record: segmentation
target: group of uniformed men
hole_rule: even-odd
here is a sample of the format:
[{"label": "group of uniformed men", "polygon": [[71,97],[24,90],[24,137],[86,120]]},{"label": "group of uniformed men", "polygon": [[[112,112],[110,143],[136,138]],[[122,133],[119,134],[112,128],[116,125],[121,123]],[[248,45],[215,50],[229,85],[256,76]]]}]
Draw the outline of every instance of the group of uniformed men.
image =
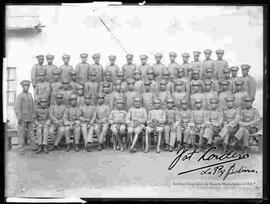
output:
[{"label": "group of uniformed men", "polygon": [[[66,151],[70,151],[71,147],[70,135],[74,134],[75,150],[79,152],[79,142],[83,137],[85,150],[90,151],[93,147],[93,135],[98,136],[98,150],[104,149],[106,140],[112,141],[113,148],[122,151],[128,148],[130,152],[135,152],[138,139],[143,136],[144,152],[148,152],[151,139],[154,135],[157,153],[161,152],[161,145],[167,151],[177,150],[183,145],[199,147],[203,149],[209,145],[213,145],[216,137],[223,143],[225,152],[242,140],[246,152],[250,134],[257,131],[260,118],[258,111],[252,105],[256,92],[256,84],[254,78],[249,75],[250,65],[245,64],[241,65],[242,77],[238,76],[239,67],[234,66],[229,68],[228,62],[223,59],[224,50],[216,50],[217,60],[211,60],[212,51],[208,49],[204,51],[205,57],[203,61],[199,61],[200,51],[193,51],[194,61],[190,63],[188,53],[182,53],[183,62],[180,66],[175,60],[178,55],[174,52],[169,53],[170,63],[166,67],[162,62],[162,53],[155,54],[155,62],[152,66],[147,63],[148,56],[140,55],[141,64],[137,67],[133,62],[133,54],[126,55],[127,62],[121,69],[115,64],[116,56],[109,55],[109,65],[104,68],[100,63],[100,55],[95,53],[92,57],[95,64],[90,65],[87,61],[88,56],[85,52],[80,55],[81,61],[74,69],[69,63],[70,55],[63,55],[63,64],[59,67],[53,64],[54,55],[46,55],[47,64],[43,66],[44,60],[44,55],[37,55],[38,62],[31,70],[31,81],[25,80],[21,82],[23,92],[18,95],[16,101],[16,111],[18,122],[20,153],[24,153],[23,149],[25,130],[31,138],[36,137],[38,146],[36,153],[44,152],[48,154],[48,137],[52,138],[54,145],[53,149],[60,149],[59,144],[63,137],[65,137]],[[28,92],[31,82],[34,89],[34,97]],[[34,136],[34,126],[37,131]]]}]

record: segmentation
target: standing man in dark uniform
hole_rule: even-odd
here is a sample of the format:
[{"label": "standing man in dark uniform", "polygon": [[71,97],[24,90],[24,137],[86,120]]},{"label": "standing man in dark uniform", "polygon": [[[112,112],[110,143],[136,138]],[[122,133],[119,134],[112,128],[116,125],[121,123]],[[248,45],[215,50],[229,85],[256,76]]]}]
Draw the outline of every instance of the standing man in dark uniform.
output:
[{"label": "standing man in dark uniform", "polygon": [[46,79],[49,83],[53,83],[54,82],[53,75],[53,74],[55,70],[59,70],[59,68],[55,65],[53,64],[54,56],[52,55],[48,55],[46,56],[47,64],[46,66],[45,64],[46,74]]},{"label": "standing man in dark uniform", "polygon": [[130,79],[128,78],[133,78],[135,69],[136,69],[136,66],[133,62],[132,64],[133,59],[133,55],[132,54],[128,54],[126,55],[127,63],[122,67],[123,73],[124,71],[124,76],[125,80]]},{"label": "standing man in dark uniform", "polygon": [[154,63],[152,67],[153,67],[155,75],[155,78],[158,83],[162,78],[162,71],[167,68],[166,67],[162,62],[161,64],[161,60],[163,56],[161,53],[156,53],[155,55],[155,59],[156,63]]},{"label": "standing man in dark uniform", "polygon": [[102,81],[103,79],[103,67],[100,63],[100,54],[97,54],[97,53],[93,55],[92,58],[94,60],[94,64],[91,65],[90,72],[91,72],[95,71],[96,73],[97,79],[98,81]]},{"label": "standing man in dark uniform", "polygon": [[106,65],[105,71],[109,71],[111,72],[111,76],[113,83],[117,78],[117,73],[120,69],[119,68],[115,63],[116,59],[116,56],[115,55],[111,55],[107,58],[109,58],[110,63],[107,67]]},{"label": "standing man in dark uniform", "polygon": [[216,49],[217,60],[215,62],[215,69],[216,73],[214,74],[218,77],[216,78],[220,80],[224,79],[223,73],[223,69],[228,69],[229,67],[228,62],[223,59],[224,54],[224,50],[220,49],[218,49],[217,51]]},{"label": "standing man in dark uniform", "polygon": [[243,87],[244,91],[246,91],[249,95],[251,98],[255,98],[256,92],[256,83],[255,79],[251,76],[249,75],[250,65],[246,64],[242,64],[244,65],[241,65],[242,72],[242,76],[241,79],[244,83],[243,82]]},{"label": "standing man in dark uniform", "polygon": [[142,55],[140,56],[141,64],[142,65],[139,65],[138,69],[140,69],[142,73],[142,78],[143,80],[147,79],[147,70],[151,68],[152,68],[147,62],[148,56],[146,55]]},{"label": "standing man in dark uniform", "polygon": [[39,83],[39,73],[41,72],[45,72],[46,70],[45,66],[43,65],[44,61],[44,55],[40,55],[36,56],[36,57],[38,61],[38,64],[35,64],[32,69],[31,72],[31,80],[34,90],[38,81]]},{"label": "standing man in dark uniform", "polygon": [[173,80],[176,78],[177,70],[180,66],[176,61],[175,63],[175,60],[177,56],[176,52],[170,52],[169,54],[170,62],[171,63],[169,63],[167,68],[170,73],[170,79]]},{"label": "standing man in dark uniform", "polygon": [[201,52],[199,51],[194,51],[193,53],[194,59],[194,60],[195,61],[191,62],[192,71],[195,70],[199,70],[200,75],[200,79],[202,79],[203,68],[203,64],[199,59]]},{"label": "standing man in dark uniform", "polygon": [[70,78],[70,74],[69,74],[73,69],[73,67],[69,65],[70,57],[70,55],[64,55],[63,54],[62,59],[64,63],[64,64],[59,67],[61,70],[61,76],[60,74],[61,81],[67,80],[69,83],[71,79]]},{"label": "standing man in dark uniform", "polygon": [[90,70],[90,64],[87,63],[88,54],[87,53],[84,53],[80,54],[81,59],[81,63],[78,64],[75,69],[76,74],[77,78],[77,83],[81,84],[85,84],[88,80],[88,74]]},{"label": "standing man in dark uniform", "polygon": [[[211,58],[212,50],[208,49],[206,49],[205,51],[204,49],[205,59],[203,62],[203,71],[202,76],[203,80],[205,76],[205,72],[206,68],[210,67],[215,68],[215,63]],[[216,71],[213,72],[216,73]],[[217,78],[216,75],[215,78]]]}]

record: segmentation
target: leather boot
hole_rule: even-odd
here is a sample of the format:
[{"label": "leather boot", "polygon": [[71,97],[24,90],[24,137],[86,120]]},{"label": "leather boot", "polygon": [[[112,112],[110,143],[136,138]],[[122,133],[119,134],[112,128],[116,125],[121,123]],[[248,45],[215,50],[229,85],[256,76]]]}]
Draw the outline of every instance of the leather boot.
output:
[{"label": "leather boot", "polygon": [[101,151],[102,150],[101,143],[99,143],[98,147],[98,151]]},{"label": "leather boot", "polygon": [[173,148],[170,144],[169,146],[168,152],[169,150],[169,152],[173,152],[174,149]]},{"label": "leather boot", "polygon": [[47,146],[48,145],[44,145],[44,150],[43,148],[44,153],[49,153]]},{"label": "leather boot", "polygon": [[70,150],[70,143],[67,144],[66,152],[69,152]]},{"label": "leather boot", "polygon": [[79,150],[78,144],[75,144],[75,151],[78,152]]},{"label": "leather boot", "polygon": [[42,151],[42,147],[43,146],[39,145],[37,151],[36,150],[35,154],[40,154]]}]

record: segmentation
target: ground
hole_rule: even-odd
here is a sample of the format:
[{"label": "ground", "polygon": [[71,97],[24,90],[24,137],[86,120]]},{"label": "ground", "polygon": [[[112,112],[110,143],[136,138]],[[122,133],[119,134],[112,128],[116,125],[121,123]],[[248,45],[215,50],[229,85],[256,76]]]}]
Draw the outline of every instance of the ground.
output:
[{"label": "ground", "polygon": [[[209,197],[213,196],[218,197],[225,197],[226,195],[232,197],[260,197],[262,189],[262,155],[259,153],[251,153],[249,158],[237,161],[236,163],[237,167],[244,165],[248,168],[254,168],[257,173],[241,173],[231,175],[224,181],[216,175],[200,175],[201,171],[196,171],[181,175],[176,175],[181,171],[185,171],[217,162],[196,162],[201,155],[196,155],[189,161],[181,161],[169,172],[168,167],[176,156],[176,152],[162,152],[158,155],[153,148],[149,153],[138,152],[134,153],[115,151],[110,149],[99,152],[97,150],[90,152],[81,151],[77,152],[54,151],[44,155],[44,153],[37,155],[31,150],[26,150],[26,155],[19,155],[15,146],[6,153],[6,196],[9,197],[114,197]],[[230,185],[237,181],[241,182],[242,188],[236,186],[228,188],[225,184]],[[208,183],[208,187],[200,186],[200,183]],[[233,162],[223,165],[227,168],[231,166]],[[213,153],[221,154],[219,150]]]}]

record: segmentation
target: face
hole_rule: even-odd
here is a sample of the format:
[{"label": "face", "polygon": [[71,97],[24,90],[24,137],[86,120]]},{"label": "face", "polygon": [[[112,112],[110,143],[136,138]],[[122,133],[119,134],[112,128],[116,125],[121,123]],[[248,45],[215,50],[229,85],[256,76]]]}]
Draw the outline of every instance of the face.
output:
[{"label": "face", "polygon": [[96,79],[96,75],[90,75],[90,80],[93,81]]},{"label": "face", "polygon": [[69,58],[64,58],[63,60],[64,64],[68,64],[70,60]]},{"label": "face", "polygon": [[154,103],[154,107],[155,109],[159,109],[160,107],[160,103]]},{"label": "face", "polygon": [[101,104],[99,105],[103,104],[104,98],[103,97],[99,97],[98,100],[98,104]]},{"label": "face", "polygon": [[140,108],[141,106],[141,101],[134,101],[134,105],[136,108]]},{"label": "face", "polygon": [[237,71],[231,71],[231,75],[232,77],[236,77],[237,75]]},{"label": "face", "polygon": [[148,80],[154,80],[154,74],[152,73],[148,73],[147,76]]},{"label": "face", "polygon": [[53,63],[53,59],[51,58],[48,59],[47,57],[47,62],[48,64],[52,64]]},{"label": "face", "polygon": [[211,109],[214,110],[217,108],[217,103],[211,103]]},{"label": "face", "polygon": [[103,92],[105,93],[109,93],[110,89],[109,87],[103,87]]},{"label": "face", "polygon": [[134,84],[133,83],[129,83],[128,86],[129,90],[132,91],[134,90]]},{"label": "face", "polygon": [[116,105],[118,110],[121,110],[123,108],[123,104],[121,103],[117,103],[117,105]]},{"label": "face", "polygon": [[139,80],[141,79],[141,74],[139,73],[135,73],[134,75],[134,79]]},{"label": "face", "polygon": [[85,103],[86,105],[90,105],[91,103],[91,98],[85,98]]},{"label": "face", "polygon": [[225,79],[229,79],[230,77],[230,72],[227,72],[223,73],[223,74],[225,78]]},{"label": "face", "polygon": [[42,82],[45,81],[45,75],[41,75],[43,76],[39,76],[39,77]]},{"label": "face", "polygon": [[62,102],[64,100],[61,98],[56,98],[56,102],[59,106]]},{"label": "face", "polygon": [[232,108],[234,104],[234,101],[226,101],[227,106],[228,108]]},{"label": "face", "polygon": [[206,91],[210,91],[211,89],[211,84],[205,84],[204,89]]},{"label": "face", "polygon": [[59,81],[60,76],[58,74],[54,74],[53,77],[53,78],[55,82]]},{"label": "face", "polygon": [[81,57],[81,61],[82,63],[86,63],[87,61],[87,57]]},{"label": "face", "polygon": [[176,56],[172,56],[171,54],[170,59],[170,61],[173,62],[175,61]]},{"label": "face", "polygon": [[170,78],[170,75],[163,75],[163,79],[167,80],[167,82]]},{"label": "face", "polygon": [[193,86],[193,91],[195,92],[199,92],[199,86]]},{"label": "face", "polygon": [[246,108],[251,108],[252,107],[253,101],[245,101]]},{"label": "face", "polygon": [[111,79],[111,75],[105,75],[105,79],[106,81],[110,81]]},{"label": "face", "polygon": [[150,84],[145,84],[144,87],[145,87],[145,91],[148,92],[149,92],[151,87],[150,88]]},{"label": "face", "polygon": [[47,107],[47,102],[42,102],[44,101],[40,102],[40,106],[43,108]]},{"label": "face", "polygon": [[228,85],[226,84],[222,84],[221,86],[223,91],[226,91],[228,89]]},{"label": "face", "polygon": [[38,63],[42,65],[44,62],[44,58],[38,58]]},{"label": "face", "polygon": [[181,72],[177,72],[177,77],[180,78],[184,77],[184,72],[182,70]]},{"label": "face", "polygon": [[242,74],[243,76],[247,76],[249,72],[249,69],[242,69]]},{"label": "face", "polygon": [[182,105],[181,103],[181,106],[183,110],[187,110],[188,108],[188,104],[187,103],[183,103]]},{"label": "face", "polygon": [[184,58],[183,56],[183,61],[184,63],[188,62],[188,60],[189,58],[185,56]]},{"label": "face", "polygon": [[64,83],[62,84],[64,89],[67,90],[69,87],[69,83]]},{"label": "face", "polygon": [[183,84],[178,84],[175,86],[176,92],[182,92],[184,88]]},{"label": "face", "polygon": [[127,63],[130,64],[132,63],[133,59],[131,58],[127,58]]},{"label": "face", "polygon": [[116,90],[119,91],[121,90],[121,84],[116,84],[115,87]]},{"label": "face", "polygon": [[71,79],[72,81],[76,81],[76,75],[71,75]]},{"label": "face", "polygon": [[29,91],[29,87],[31,86],[27,85],[23,85],[22,87],[24,92],[28,92]]},{"label": "face", "polygon": [[76,106],[77,99],[76,101],[76,99],[72,99],[71,98],[70,103],[72,106]]},{"label": "face", "polygon": [[173,107],[173,102],[167,102],[167,105],[168,109],[172,109]]},{"label": "face", "polygon": [[196,109],[200,109],[202,105],[201,103],[195,103],[195,107]]},{"label": "face", "polygon": [[217,57],[220,61],[222,59],[224,54],[220,53],[219,54],[218,52]]},{"label": "face", "polygon": [[206,72],[206,78],[211,79],[213,75],[213,72]]},{"label": "face", "polygon": [[155,57],[156,62],[159,63],[161,62],[161,57]]},{"label": "face", "polygon": [[147,61],[148,60],[144,58],[142,59],[141,60],[141,64],[145,65]]},{"label": "face", "polygon": [[78,89],[77,91],[80,96],[83,95],[83,89]]},{"label": "face", "polygon": [[166,84],[160,84],[160,89],[161,91],[165,91],[166,89]]},{"label": "face", "polygon": [[110,65],[114,65],[115,63],[115,59],[109,59]]},{"label": "face", "polygon": [[199,59],[199,55],[194,55],[194,61],[198,61]]},{"label": "face", "polygon": [[120,74],[122,75],[118,75],[118,79],[120,80],[123,80],[124,79],[124,75]]},{"label": "face", "polygon": [[95,64],[99,64],[100,58],[101,57],[95,57],[94,60]]},{"label": "face", "polygon": [[210,53],[206,53],[205,56],[206,59],[210,59],[211,55]]},{"label": "face", "polygon": [[238,91],[242,90],[242,84],[236,84],[235,87],[236,91]]},{"label": "face", "polygon": [[199,74],[197,73],[193,73],[193,77],[192,75],[193,79],[198,80],[199,78]]}]

